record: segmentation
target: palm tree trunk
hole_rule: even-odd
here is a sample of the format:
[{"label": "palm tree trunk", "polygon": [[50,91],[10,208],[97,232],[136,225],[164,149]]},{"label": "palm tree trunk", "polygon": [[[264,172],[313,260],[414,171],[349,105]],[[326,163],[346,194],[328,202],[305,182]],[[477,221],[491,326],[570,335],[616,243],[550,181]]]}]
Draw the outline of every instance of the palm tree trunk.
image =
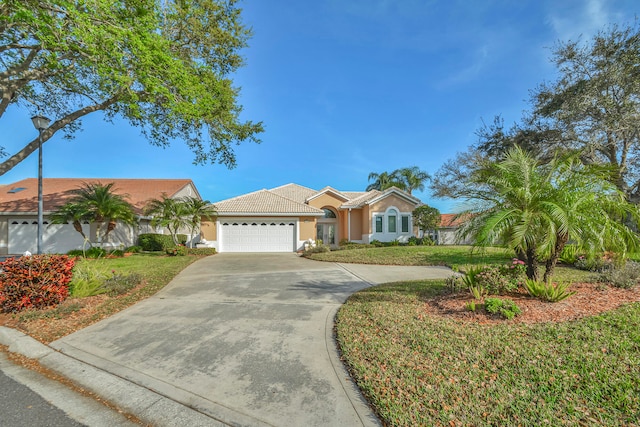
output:
[{"label": "palm tree trunk", "polygon": [[553,252],[548,259],[545,264],[545,272],[543,278],[543,282],[547,283],[551,280],[555,267],[560,256],[568,240],[568,235],[564,234],[565,235],[559,235],[556,237],[556,241]]},{"label": "palm tree trunk", "polygon": [[526,270],[526,274],[529,279],[536,281],[538,281],[539,277],[538,268],[538,262],[536,253],[534,248],[526,248],[526,262],[527,266]]}]

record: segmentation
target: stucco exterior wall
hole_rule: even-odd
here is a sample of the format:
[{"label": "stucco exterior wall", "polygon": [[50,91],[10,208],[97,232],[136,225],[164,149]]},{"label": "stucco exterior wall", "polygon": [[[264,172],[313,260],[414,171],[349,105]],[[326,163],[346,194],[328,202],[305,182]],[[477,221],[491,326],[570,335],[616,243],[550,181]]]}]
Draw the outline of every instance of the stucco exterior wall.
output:
[{"label": "stucco exterior wall", "polygon": [[317,222],[315,217],[299,217],[299,240],[305,241],[311,239],[316,240],[316,226]]},{"label": "stucco exterior wall", "polygon": [[[363,228],[363,209],[352,209],[350,216],[351,229],[350,236],[348,237],[350,241],[360,241],[364,233]],[[349,215],[348,212],[347,210],[347,215]]]},{"label": "stucco exterior wall", "polygon": [[201,238],[203,238],[207,241],[217,241],[217,236],[216,219],[212,220],[206,220],[202,221],[201,226],[201,230],[200,234]]},{"label": "stucco exterior wall", "polygon": [[0,255],[8,255],[8,222],[6,218],[1,218],[0,221]]},{"label": "stucco exterior wall", "polygon": [[[415,209],[414,205],[399,197],[391,195],[378,202],[374,204],[370,205],[370,212],[382,212],[386,211],[389,207],[394,207],[398,209],[402,212],[411,212]],[[368,217],[371,218],[371,216]]]},{"label": "stucco exterior wall", "polygon": [[344,200],[338,198],[329,193],[325,193],[318,197],[311,200],[308,204],[311,206],[321,209],[327,206],[333,207],[335,211],[336,209],[344,203]]},{"label": "stucco exterior wall", "polygon": [[194,185],[190,184],[181,189],[171,198],[190,197],[195,197],[200,198],[200,197]]}]

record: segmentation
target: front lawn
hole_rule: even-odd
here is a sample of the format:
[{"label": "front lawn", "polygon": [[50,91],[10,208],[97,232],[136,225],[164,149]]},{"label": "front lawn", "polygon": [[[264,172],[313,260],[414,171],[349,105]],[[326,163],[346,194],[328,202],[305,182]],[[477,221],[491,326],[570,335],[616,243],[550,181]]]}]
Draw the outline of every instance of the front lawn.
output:
[{"label": "front lawn", "polygon": [[453,267],[467,265],[477,265],[503,263],[509,263],[513,257],[513,251],[497,248],[488,248],[481,252],[476,249],[472,251],[472,246],[390,246],[392,247],[369,248],[342,250],[313,254],[308,257],[315,260],[332,262],[389,265],[442,265]]},{"label": "front lawn", "polygon": [[386,425],[396,426],[437,425],[445,426],[480,425],[568,425],[637,425],[640,418],[640,303],[633,303],[607,313],[570,322],[527,324],[505,321],[495,326],[466,322],[425,314],[422,308],[426,302],[444,292],[445,286],[441,280],[390,284],[367,289],[354,294],[337,314],[337,337],[343,356],[359,386]]},{"label": "front lawn", "polygon": [[0,314],[0,323],[21,330],[27,334],[43,342],[48,343],[110,316],[137,302],[154,294],[169,283],[177,274],[200,257],[194,256],[179,256],[169,257],[163,254],[136,254],[128,257],[108,259],[82,259],[77,262],[76,268],[88,267],[113,274],[127,275],[132,273],[136,273],[142,276],[142,283],[127,293],[116,296],[101,295],[83,298],[69,298],[57,307],[39,310],[29,310],[15,314]]}]

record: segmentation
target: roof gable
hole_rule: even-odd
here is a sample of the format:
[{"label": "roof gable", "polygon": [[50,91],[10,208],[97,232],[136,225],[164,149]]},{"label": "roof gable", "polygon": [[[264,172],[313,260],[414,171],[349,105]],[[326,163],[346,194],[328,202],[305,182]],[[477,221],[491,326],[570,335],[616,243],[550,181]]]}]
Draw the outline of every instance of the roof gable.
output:
[{"label": "roof gable", "polygon": [[306,202],[309,202],[323,195],[327,194],[331,195],[336,198],[345,202],[349,200],[349,199],[350,198],[343,194],[339,191],[331,187],[327,186],[312,196],[306,199]]}]

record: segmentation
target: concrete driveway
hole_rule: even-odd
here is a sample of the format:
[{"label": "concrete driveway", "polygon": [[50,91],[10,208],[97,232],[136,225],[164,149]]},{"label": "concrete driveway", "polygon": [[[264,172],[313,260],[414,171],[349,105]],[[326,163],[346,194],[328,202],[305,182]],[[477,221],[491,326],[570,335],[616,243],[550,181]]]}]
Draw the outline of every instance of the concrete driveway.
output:
[{"label": "concrete driveway", "polygon": [[[446,277],[452,273],[450,269],[434,267],[397,267],[346,265],[311,261],[292,254],[220,254],[199,261],[188,267],[158,294],[109,318],[55,342],[51,346],[69,355],[155,391],[211,417],[211,425],[258,426],[367,426],[379,424],[351,380],[339,359],[333,334],[333,322],[336,311],[349,295],[372,284],[407,279]],[[177,425],[170,418],[165,425]]]}]

